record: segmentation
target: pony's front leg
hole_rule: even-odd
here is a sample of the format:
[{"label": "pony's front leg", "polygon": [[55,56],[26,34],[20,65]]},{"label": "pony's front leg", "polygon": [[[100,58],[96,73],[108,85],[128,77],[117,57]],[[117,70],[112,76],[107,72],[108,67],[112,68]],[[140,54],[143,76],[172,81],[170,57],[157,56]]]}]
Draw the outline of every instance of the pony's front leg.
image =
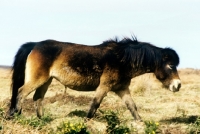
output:
[{"label": "pony's front leg", "polygon": [[127,88],[128,89],[117,91],[115,91],[116,94],[120,96],[126,105],[128,109],[129,109],[135,120],[141,120],[141,118],[137,111],[137,108],[132,98],[131,97],[129,89]]},{"label": "pony's front leg", "polygon": [[92,118],[94,115],[97,109],[99,108],[100,104],[105,96],[108,94],[106,93],[110,90],[106,90],[109,89],[107,87],[101,88],[103,87],[98,87],[96,91],[95,96],[93,99],[90,109],[87,115],[87,118]]}]

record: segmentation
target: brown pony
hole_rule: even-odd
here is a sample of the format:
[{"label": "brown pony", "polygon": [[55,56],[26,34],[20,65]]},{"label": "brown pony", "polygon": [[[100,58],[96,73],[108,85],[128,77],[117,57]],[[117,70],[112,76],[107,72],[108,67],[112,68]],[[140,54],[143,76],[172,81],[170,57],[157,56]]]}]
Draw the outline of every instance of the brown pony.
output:
[{"label": "brown pony", "polygon": [[136,120],[142,120],[138,113],[136,106],[131,97],[129,87],[131,79],[142,74],[151,72],[155,74],[156,78],[162,82],[165,87],[174,92],[179,91],[181,84],[176,68],[179,63],[179,58],[176,52],[170,48],[160,48],[144,42],[140,42],[134,37],[131,39],[125,38],[120,41],[116,39],[106,41],[99,45],[89,46],[78,44],[48,40],[40,42],[22,44],[17,53],[13,64],[12,87],[12,95],[10,108],[7,114],[8,117],[12,117],[14,113],[20,114],[22,109],[22,104],[24,100],[31,92],[35,91],[33,98],[36,107],[37,115],[40,118],[43,114],[42,102],[45,94],[53,78],[57,80],[67,87],[80,91],[96,91],[96,93],[87,116],[88,118],[92,118],[103,99],[109,91],[115,92],[125,103]]}]

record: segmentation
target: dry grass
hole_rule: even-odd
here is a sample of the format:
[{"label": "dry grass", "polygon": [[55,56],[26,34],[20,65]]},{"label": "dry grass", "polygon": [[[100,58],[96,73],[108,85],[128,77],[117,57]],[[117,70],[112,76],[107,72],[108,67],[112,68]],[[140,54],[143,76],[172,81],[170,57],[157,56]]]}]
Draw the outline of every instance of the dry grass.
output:
[{"label": "dry grass", "polygon": [[[200,70],[194,69],[180,69],[179,72],[182,82],[182,87],[180,91],[176,93],[173,93],[163,88],[162,87],[161,83],[157,81],[155,77],[151,74],[146,74],[136,78],[132,79],[132,82],[130,86],[132,96],[138,108],[138,110],[144,121],[145,120],[153,120],[160,123],[160,128],[162,133],[169,134],[181,134],[188,133],[188,129],[191,123],[193,123],[198,116],[200,116]],[[49,133],[51,129],[55,130],[58,125],[63,121],[67,120],[72,121],[84,121],[84,117],[86,113],[89,108],[94,92],[79,92],[68,89],[66,94],[65,89],[63,85],[54,80],[52,84],[51,84],[44,100],[45,114],[49,114],[53,117],[53,121],[49,123],[45,126],[41,128],[34,128],[28,125],[22,125],[12,120],[5,120],[2,116],[0,119],[0,124],[3,128],[0,133],[29,133],[33,134],[42,133]],[[130,113],[122,102],[121,99],[111,92],[104,99],[100,107],[101,110],[108,110],[118,111],[119,117],[125,125],[137,129],[139,133],[144,133],[144,124],[136,125]],[[11,71],[6,68],[0,68],[0,92],[1,90],[0,99],[0,108],[5,112],[8,108],[10,96],[10,83]],[[105,133],[106,125],[105,121],[100,119],[101,114],[98,110],[95,117],[89,121],[86,122],[88,128],[91,133]],[[33,107],[32,94],[30,94],[26,101],[24,105],[23,115],[27,118],[34,117],[36,116],[35,111]]]}]

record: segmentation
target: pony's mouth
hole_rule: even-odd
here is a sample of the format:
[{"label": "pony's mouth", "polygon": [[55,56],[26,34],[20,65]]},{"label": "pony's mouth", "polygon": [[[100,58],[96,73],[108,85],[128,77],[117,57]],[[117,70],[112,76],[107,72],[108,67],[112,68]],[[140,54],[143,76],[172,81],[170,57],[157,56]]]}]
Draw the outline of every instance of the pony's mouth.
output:
[{"label": "pony's mouth", "polygon": [[176,79],[172,80],[170,85],[169,86],[169,90],[173,92],[178,92],[181,87],[181,83],[180,79]]},{"label": "pony's mouth", "polygon": [[167,89],[173,92],[178,92],[181,87],[181,83],[180,79],[174,79],[169,83],[163,83],[163,88]]}]

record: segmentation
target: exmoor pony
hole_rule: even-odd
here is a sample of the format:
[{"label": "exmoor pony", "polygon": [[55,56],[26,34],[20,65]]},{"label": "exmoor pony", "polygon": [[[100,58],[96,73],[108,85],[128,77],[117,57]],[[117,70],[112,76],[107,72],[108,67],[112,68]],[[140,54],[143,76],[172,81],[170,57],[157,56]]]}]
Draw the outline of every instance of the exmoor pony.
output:
[{"label": "exmoor pony", "polygon": [[104,41],[104,42],[98,45],[91,46],[66,42],[61,42],[53,40],[47,40],[39,42],[30,42],[22,45],[16,54],[13,65],[12,84],[11,86],[12,90],[11,104],[6,117],[12,117],[16,113],[20,114],[21,112],[23,103],[25,99],[31,92],[36,91],[33,97],[37,114],[39,118],[43,115],[43,109],[42,102],[49,85],[51,84],[53,78],[57,80],[66,87],[79,91],[95,91],[95,95],[87,115],[88,118],[92,118],[103,99],[109,91],[113,91],[122,99],[133,116],[135,120],[142,120],[138,113],[136,106],[130,95],[129,87],[131,79],[145,73],[154,73],[157,79],[168,89],[173,92],[179,91],[181,86],[181,82],[176,68],[179,63],[179,57],[175,50],[168,48],[160,48],[148,43],[140,42],[134,37],[130,38],[125,38],[121,40],[116,39]]}]

